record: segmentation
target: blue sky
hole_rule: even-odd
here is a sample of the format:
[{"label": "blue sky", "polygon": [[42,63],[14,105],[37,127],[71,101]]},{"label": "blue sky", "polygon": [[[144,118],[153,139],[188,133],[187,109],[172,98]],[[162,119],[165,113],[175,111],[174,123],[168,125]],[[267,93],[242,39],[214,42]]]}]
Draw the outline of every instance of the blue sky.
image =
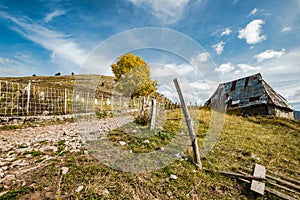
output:
[{"label": "blue sky", "polygon": [[[204,54],[200,53],[185,60],[169,53],[153,49],[134,50],[153,66],[153,75],[167,74],[171,77],[173,73],[182,74],[190,88],[195,89],[198,95],[204,83],[209,85],[210,78],[205,78],[216,73],[220,74],[220,79],[214,79],[214,86],[201,97],[201,103],[211,94],[219,82],[225,82],[260,72],[268,83],[278,92],[286,98],[298,111],[300,108],[300,0],[193,0],[109,0],[88,0],[84,1],[74,0],[38,0],[24,1],[0,0],[0,76],[29,76],[33,74],[42,75],[52,75],[58,72],[65,74],[84,72],[84,64],[99,45],[114,35],[137,28],[152,27],[165,28],[176,31],[189,37],[202,46]],[[192,74],[197,77],[193,71],[189,74],[183,71],[189,71],[189,63],[209,58],[210,70],[199,69],[201,75],[198,81],[193,80]],[[187,51],[192,51],[189,47],[176,40],[178,47]],[[99,73],[110,74],[109,70],[100,67]],[[116,44],[107,51],[116,51],[121,44]],[[166,88],[171,86],[166,83],[161,85]],[[153,36],[153,40],[159,39]],[[131,38],[129,42],[135,40]]]}]

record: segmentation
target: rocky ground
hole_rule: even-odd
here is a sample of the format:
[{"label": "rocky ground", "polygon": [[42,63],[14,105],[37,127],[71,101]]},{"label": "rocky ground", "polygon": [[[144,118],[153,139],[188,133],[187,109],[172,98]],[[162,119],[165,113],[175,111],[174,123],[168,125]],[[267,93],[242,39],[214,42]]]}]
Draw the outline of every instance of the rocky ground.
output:
[{"label": "rocky ground", "polygon": [[[30,127],[28,128],[5,131],[0,132],[0,195],[6,192],[1,192],[2,191],[8,191],[16,185],[26,185],[26,177],[31,171],[35,170],[52,159],[61,159],[60,156],[67,152],[76,152],[83,151],[88,152],[84,147],[85,142],[88,140],[92,140],[100,136],[102,137],[106,135],[108,131],[114,129],[123,124],[127,123],[133,119],[129,116],[125,117],[117,118],[108,118],[92,122],[68,122],[61,124],[35,127],[35,128]],[[68,169],[62,169],[62,171],[66,170]]]}]

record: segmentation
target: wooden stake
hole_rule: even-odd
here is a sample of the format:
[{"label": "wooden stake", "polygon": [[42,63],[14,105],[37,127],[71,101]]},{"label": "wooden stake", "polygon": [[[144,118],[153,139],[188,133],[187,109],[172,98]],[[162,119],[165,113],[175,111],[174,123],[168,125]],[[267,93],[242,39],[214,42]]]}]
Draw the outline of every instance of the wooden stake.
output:
[{"label": "wooden stake", "polygon": [[201,170],[202,168],[202,164],[200,159],[200,155],[197,141],[195,133],[193,127],[193,123],[192,119],[191,119],[186,105],[180,88],[179,84],[177,80],[177,78],[176,77],[173,81],[175,85],[177,92],[178,93],[181,104],[182,110],[184,114],[187,126],[193,149],[196,163]]},{"label": "wooden stake", "polygon": [[155,127],[156,113],[156,99],[152,99],[151,114],[150,131],[151,129],[152,131]]}]

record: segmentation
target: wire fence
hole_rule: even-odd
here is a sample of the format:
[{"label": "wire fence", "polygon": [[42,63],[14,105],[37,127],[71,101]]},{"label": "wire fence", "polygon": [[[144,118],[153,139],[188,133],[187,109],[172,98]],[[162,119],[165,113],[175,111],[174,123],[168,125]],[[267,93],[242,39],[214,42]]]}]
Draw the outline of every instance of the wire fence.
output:
[{"label": "wire fence", "polygon": [[[27,84],[15,82],[11,82],[0,80],[0,117],[21,116],[51,115],[58,115],[71,114],[75,111],[78,113],[105,112],[113,111],[118,112],[125,111],[129,109],[142,109],[142,98],[131,99],[119,96],[108,96],[103,94],[97,95],[84,91],[78,91],[66,88],[61,88],[43,87],[33,84],[30,82]],[[159,105],[165,109],[171,109],[176,107],[176,105],[162,99]],[[151,99],[150,101],[148,96],[146,103],[150,105]]]}]

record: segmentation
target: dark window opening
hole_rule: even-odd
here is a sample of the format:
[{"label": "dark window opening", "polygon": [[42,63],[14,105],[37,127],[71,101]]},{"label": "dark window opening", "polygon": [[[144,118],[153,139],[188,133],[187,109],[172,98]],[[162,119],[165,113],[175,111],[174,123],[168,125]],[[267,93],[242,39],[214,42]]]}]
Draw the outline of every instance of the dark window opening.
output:
[{"label": "dark window opening", "polygon": [[231,90],[229,91],[234,91],[235,90],[237,81],[233,81],[232,83]]},{"label": "dark window opening", "polygon": [[251,97],[249,98],[249,102],[252,102],[260,99],[259,95],[258,97]]}]

